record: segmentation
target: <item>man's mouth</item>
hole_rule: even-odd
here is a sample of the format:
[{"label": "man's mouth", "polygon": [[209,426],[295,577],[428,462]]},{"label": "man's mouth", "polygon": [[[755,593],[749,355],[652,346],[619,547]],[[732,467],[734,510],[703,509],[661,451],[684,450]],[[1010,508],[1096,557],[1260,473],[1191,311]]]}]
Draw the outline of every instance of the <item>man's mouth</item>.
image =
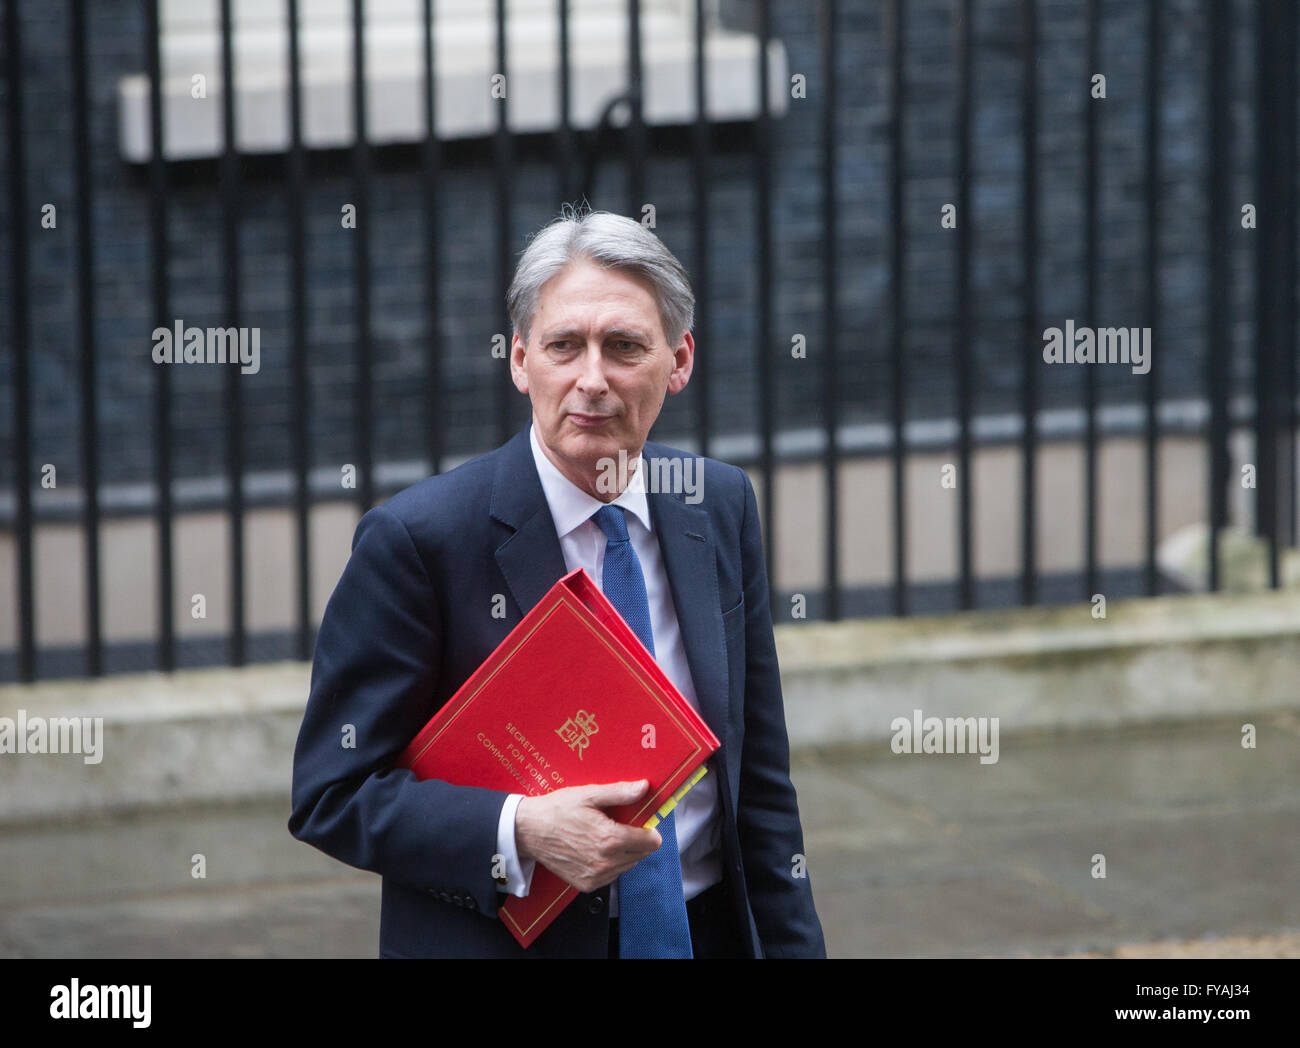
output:
[{"label": "man's mouth", "polygon": [[613,419],[615,416],[608,414],[596,414],[576,413],[570,412],[568,417],[574,424],[582,428],[596,428]]}]

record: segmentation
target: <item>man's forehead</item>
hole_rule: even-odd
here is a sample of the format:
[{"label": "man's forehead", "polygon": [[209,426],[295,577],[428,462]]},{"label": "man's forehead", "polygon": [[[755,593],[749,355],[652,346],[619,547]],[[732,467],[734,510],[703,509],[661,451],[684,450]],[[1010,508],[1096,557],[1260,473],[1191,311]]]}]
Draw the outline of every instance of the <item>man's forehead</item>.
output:
[{"label": "man's forehead", "polygon": [[665,341],[658,304],[648,281],[631,271],[598,265],[588,259],[576,259],[542,285],[534,321],[535,327],[547,342],[563,336],[631,337],[648,345]]}]

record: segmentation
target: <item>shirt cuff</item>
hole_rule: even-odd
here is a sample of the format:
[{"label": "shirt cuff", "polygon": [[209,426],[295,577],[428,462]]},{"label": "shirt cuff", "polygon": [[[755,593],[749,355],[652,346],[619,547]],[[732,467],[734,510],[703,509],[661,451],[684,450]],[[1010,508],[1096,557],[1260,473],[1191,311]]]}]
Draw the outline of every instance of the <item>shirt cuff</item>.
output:
[{"label": "shirt cuff", "polygon": [[497,835],[497,853],[504,861],[504,871],[494,869],[497,891],[525,898],[529,892],[536,863],[533,859],[521,861],[517,849],[515,835],[515,819],[517,808],[524,795],[510,794],[503,806],[499,819]]}]

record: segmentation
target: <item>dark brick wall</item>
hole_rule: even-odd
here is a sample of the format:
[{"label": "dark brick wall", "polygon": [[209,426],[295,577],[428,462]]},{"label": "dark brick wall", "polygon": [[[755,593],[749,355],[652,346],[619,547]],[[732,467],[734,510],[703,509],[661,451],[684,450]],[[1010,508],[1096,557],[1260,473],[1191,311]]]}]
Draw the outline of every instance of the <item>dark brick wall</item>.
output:
[{"label": "dark brick wall", "polygon": [[[1044,0],[1040,4],[1040,279],[1043,324],[1142,325],[1144,107],[1148,83],[1144,4],[1104,2],[1105,102],[1089,100],[1082,3]],[[61,486],[79,481],[75,233],[66,3],[22,1],[29,213],[13,217],[4,194],[0,440],[12,441],[10,224],[27,222],[32,246],[25,279],[31,307],[34,464],[56,462]],[[103,478],[106,482],[148,480],[156,453],[149,423],[153,381],[147,179],[120,159],[117,144],[116,81],[144,67],[140,4],[105,0],[90,6],[95,200],[96,345]],[[1253,4],[1238,1],[1236,83],[1208,85],[1203,0],[1166,0],[1164,24],[1161,232],[1164,320],[1155,333],[1164,396],[1202,392],[1206,348],[1206,91],[1234,91],[1233,200],[1253,200]],[[837,158],[841,392],[846,422],[888,418],[889,84],[880,2],[842,2]],[[1013,409],[1020,384],[1022,284],[1019,4],[1013,0],[976,2],[972,212],[958,220],[973,223],[977,412]],[[942,418],[953,411],[952,325],[955,233],[939,228],[941,205],[954,201],[952,5],[944,0],[909,0],[907,6],[907,345],[910,415]],[[808,76],[808,95],[774,126],[775,330],[769,334],[781,426],[815,425],[820,420],[822,323],[819,47],[813,3],[774,3],[774,32],[787,46],[791,70]],[[491,149],[480,143],[449,147],[439,203],[445,398],[442,404],[453,454],[484,450],[495,443],[493,386],[505,368],[489,354],[492,335],[506,327],[496,274]],[[421,456],[424,430],[423,358],[427,348],[420,173],[414,149],[376,152],[369,215],[372,247],[375,451],[377,462]],[[751,432],[758,416],[754,194],[746,128],[720,132],[713,159],[710,336],[699,350],[710,371],[715,428],[724,433]],[[347,156],[313,155],[307,197],[313,466],[354,462],[352,233],[340,227],[339,208],[353,199]],[[243,379],[247,468],[281,468],[289,465],[290,372],[285,180],[277,162],[245,167],[241,210],[242,324],[262,328],[262,372]],[[172,316],[197,325],[224,325],[216,165],[171,167]],[[226,437],[221,368],[175,368],[175,475],[198,476],[222,471]],[[690,224],[693,201],[687,136],[657,133],[645,185],[663,238],[695,273]],[[1101,280],[1098,316],[1087,317],[1083,305],[1084,106],[1100,105]],[[545,142],[520,143],[513,236],[517,249],[560,205]],[[1233,387],[1247,389],[1253,289],[1252,235],[1233,224],[1234,321]],[[1083,375],[1078,369],[1042,367],[1039,374],[1046,406],[1079,403]],[[1119,367],[1100,370],[1103,402],[1138,401],[1148,380]],[[655,434],[663,439],[692,432],[694,389],[670,401]],[[612,156],[593,193],[596,206],[624,209],[622,167]],[[787,346],[794,331],[808,336],[808,360],[791,360]],[[40,229],[40,205],[58,205],[58,229]],[[1,455],[0,483],[13,484],[13,460]]]}]

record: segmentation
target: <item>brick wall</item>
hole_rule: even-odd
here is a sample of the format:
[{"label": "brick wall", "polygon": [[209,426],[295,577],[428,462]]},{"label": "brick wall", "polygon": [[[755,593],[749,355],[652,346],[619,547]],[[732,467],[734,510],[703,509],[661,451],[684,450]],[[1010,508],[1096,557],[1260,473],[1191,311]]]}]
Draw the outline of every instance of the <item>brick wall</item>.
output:
[{"label": "brick wall", "polygon": [[[1102,51],[1108,99],[1089,99],[1082,3],[1041,0],[1038,65],[1042,324],[1145,325],[1142,303],[1144,111],[1148,86],[1144,5],[1105,1]],[[0,284],[0,441],[13,441],[9,233],[15,219],[29,223],[34,465],[57,463],[60,487],[80,482],[75,217],[66,4],[22,2],[29,213],[0,221],[4,279]],[[147,481],[153,470],[150,260],[146,171],[124,164],[117,149],[117,79],[145,68],[139,3],[105,0],[89,6],[95,227],[96,330],[101,468],[104,482]],[[1253,200],[1253,5],[1237,1],[1236,83],[1207,85],[1204,2],[1166,0],[1164,22],[1161,231],[1164,320],[1154,334],[1164,396],[1201,393],[1206,347],[1206,90],[1235,91],[1232,199]],[[842,2],[837,159],[841,391],[845,422],[888,418],[889,80],[880,2]],[[1019,3],[1009,0],[974,3],[973,186],[974,265],[976,411],[1013,409],[1020,383],[1022,293]],[[945,417],[953,411],[952,325],[955,232],[939,228],[940,208],[954,199],[952,8],[946,0],[908,0],[907,13],[908,412],[914,417]],[[774,30],[809,90],[773,128],[775,328],[770,337],[781,427],[816,425],[820,421],[822,321],[819,57],[815,4],[773,4]],[[490,358],[491,336],[506,327],[495,277],[494,194],[489,143],[449,146],[439,206],[446,423],[453,455],[485,450],[495,443],[494,383],[503,379],[504,363]],[[415,149],[377,150],[368,220],[372,236],[375,461],[419,458],[423,448],[423,361],[427,346],[420,171]],[[757,416],[756,249],[752,165],[743,126],[718,133],[713,160],[710,336],[699,348],[710,374],[715,428],[724,433],[752,432]],[[347,155],[313,154],[307,191],[311,442],[314,467],[354,461],[352,239],[338,215],[353,194]],[[284,469],[290,462],[289,277],[285,178],[278,162],[245,164],[241,210],[242,324],[262,327],[261,372],[242,380],[247,469]],[[172,315],[195,325],[224,325],[216,165],[171,166]],[[176,477],[221,473],[226,437],[221,368],[173,369]],[[701,267],[692,250],[689,135],[657,133],[645,185],[663,238],[693,273]],[[1100,105],[1100,305],[1097,317],[1085,317],[1083,302],[1084,106]],[[513,237],[517,249],[560,205],[547,141],[519,143]],[[1252,234],[1233,226],[1234,327],[1234,389],[1248,388],[1253,285]],[[1072,368],[1042,368],[1040,378],[1045,405],[1079,404],[1083,374]],[[1137,401],[1147,380],[1119,367],[1100,370],[1103,402]],[[692,432],[694,390],[670,401],[655,433],[661,440]],[[602,168],[592,203],[613,210],[624,209],[622,163],[613,155]],[[793,360],[786,348],[796,331],[808,336],[808,360]],[[40,228],[40,207],[57,206],[57,229]],[[12,487],[14,462],[0,455],[0,483]]]}]

